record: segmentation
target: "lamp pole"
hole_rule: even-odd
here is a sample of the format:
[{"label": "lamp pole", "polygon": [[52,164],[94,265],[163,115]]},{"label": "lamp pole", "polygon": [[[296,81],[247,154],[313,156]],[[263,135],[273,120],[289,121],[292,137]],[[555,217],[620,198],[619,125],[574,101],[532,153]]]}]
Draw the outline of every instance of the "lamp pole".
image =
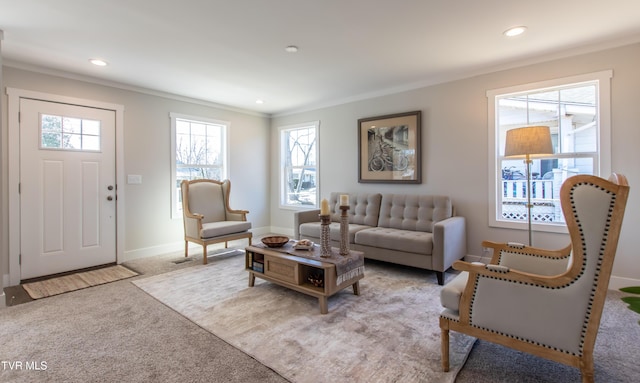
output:
[{"label": "lamp pole", "polygon": [[529,246],[532,246],[532,219],[531,215],[532,211],[531,196],[532,191],[531,186],[531,167],[532,161],[529,154],[526,154],[526,158],[525,160],[527,172],[526,177],[527,175],[527,207],[528,229],[528,234]]}]

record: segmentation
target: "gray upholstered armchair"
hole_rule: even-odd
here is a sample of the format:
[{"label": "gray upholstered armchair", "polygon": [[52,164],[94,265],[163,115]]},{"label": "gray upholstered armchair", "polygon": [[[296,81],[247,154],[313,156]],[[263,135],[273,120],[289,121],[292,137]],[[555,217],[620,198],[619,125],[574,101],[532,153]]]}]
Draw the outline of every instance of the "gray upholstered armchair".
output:
[{"label": "gray upholstered armchair", "polygon": [[512,243],[502,244],[483,241],[483,246],[494,249],[491,264],[456,262],[452,267],[463,272],[441,290],[441,301],[444,308],[440,317],[442,344],[442,365],[445,372],[449,370],[449,330],[455,331],[579,368],[584,382],[593,382],[594,376],[593,350],[608,286],[629,190],[626,177],[613,174],[609,181],[595,176],[581,175],[569,178],[562,184],[560,198],[571,241],[569,246],[559,250],[545,250]]},{"label": "gray upholstered armchair", "polygon": [[188,256],[188,242],[194,242],[203,246],[203,263],[207,265],[207,245],[224,242],[227,248],[229,240],[248,238],[250,246],[252,241],[251,223],[247,221],[246,216],[249,212],[245,210],[234,210],[229,207],[230,180],[219,181],[203,179],[189,181],[185,180],[181,182],[181,188],[183,212],[185,248],[185,257]]}]

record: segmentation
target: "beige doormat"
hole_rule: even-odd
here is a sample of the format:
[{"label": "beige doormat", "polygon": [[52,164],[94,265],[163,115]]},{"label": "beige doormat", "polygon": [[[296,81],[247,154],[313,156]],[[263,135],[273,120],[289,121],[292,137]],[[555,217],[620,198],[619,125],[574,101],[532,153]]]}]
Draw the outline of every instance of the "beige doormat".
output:
[{"label": "beige doormat", "polygon": [[245,270],[244,256],[235,256],[143,279],[135,279],[132,283],[201,327],[241,350],[292,382],[322,383],[327,382],[377,382],[453,382],[464,363],[476,339],[455,332],[451,333],[450,355],[451,371],[446,373],[441,370],[439,314],[442,309],[439,298],[441,287],[426,275],[427,271],[379,263],[366,262],[365,277],[360,282],[361,295],[357,297],[349,287],[328,299],[329,314],[320,314],[318,299],[257,279],[254,287],[248,287],[248,274]]},{"label": "beige doormat", "polygon": [[22,285],[31,298],[37,299],[95,286],[128,278],[139,275],[137,273],[121,265],[117,265],[104,268],[58,277],[36,282],[28,283]]}]

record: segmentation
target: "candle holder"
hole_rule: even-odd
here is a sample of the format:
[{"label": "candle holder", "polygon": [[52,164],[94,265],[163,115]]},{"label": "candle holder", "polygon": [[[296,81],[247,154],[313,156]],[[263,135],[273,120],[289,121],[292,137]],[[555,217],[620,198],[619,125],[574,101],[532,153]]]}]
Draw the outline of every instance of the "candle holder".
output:
[{"label": "candle holder", "polygon": [[349,226],[348,219],[347,210],[349,210],[349,206],[340,206],[341,211],[340,232],[341,236],[340,245],[340,255],[348,255],[350,251],[349,248],[349,229],[348,231]]},{"label": "candle holder", "polygon": [[329,227],[331,219],[330,220],[330,215],[319,215],[320,219],[321,226],[320,241],[321,242],[320,255],[322,257],[331,257],[332,253],[331,254],[330,239],[330,227]]}]

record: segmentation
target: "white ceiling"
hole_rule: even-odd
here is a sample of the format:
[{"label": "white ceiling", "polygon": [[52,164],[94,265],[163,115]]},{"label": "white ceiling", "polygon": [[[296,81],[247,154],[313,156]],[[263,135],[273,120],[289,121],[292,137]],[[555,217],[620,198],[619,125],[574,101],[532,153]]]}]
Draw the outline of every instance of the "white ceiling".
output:
[{"label": "white ceiling", "polygon": [[[387,0],[5,0],[0,0],[0,27],[4,32],[2,53],[5,65],[44,70],[49,72],[160,91],[267,114],[282,114],[405,90],[509,67],[640,41],[640,0]],[[527,34],[510,39],[502,35],[503,30],[516,25],[527,25]],[[101,57],[110,65],[96,68],[87,59]],[[289,45],[299,46],[299,53],[291,54],[283,49]],[[264,99],[264,105],[255,104],[256,99]]]}]

